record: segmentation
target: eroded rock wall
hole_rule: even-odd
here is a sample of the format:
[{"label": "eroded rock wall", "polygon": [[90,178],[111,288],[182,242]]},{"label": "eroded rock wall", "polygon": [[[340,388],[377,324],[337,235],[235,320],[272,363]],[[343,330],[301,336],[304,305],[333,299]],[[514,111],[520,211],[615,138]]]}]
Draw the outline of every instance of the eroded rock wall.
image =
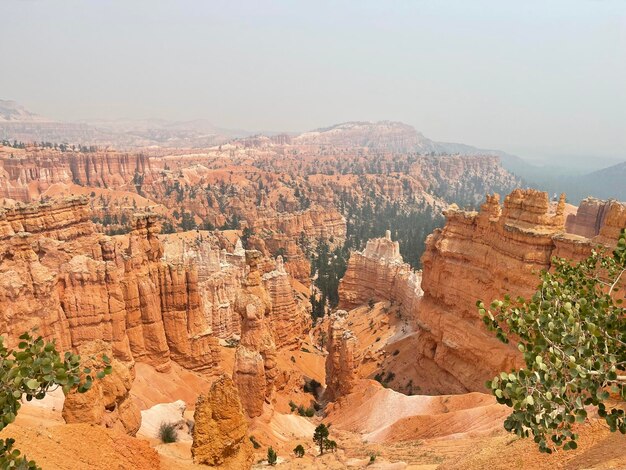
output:
[{"label": "eroded rock wall", "polygon": [[407,309],[422,295],[421,286],[421,272],[412,270],[410,266],[404,262],[400,254],[398,242],[391,241],[391,233],[387,230],[386,237],[369,240],[364,251],[351,253],[346,272],[339,284],[340,308],[350,309],[372,301],[388,300],[404,304]]},{"label": "eroded rock wall", "polygon": [[[93,385],[86,393],[70,392],[65,399],[62,414],[67,423],[91,423],[118,430],[133,436],[137,433],[141,425],[141,414],[137,405],[130,396],[130,390],[135,376],[134,363],[124,363],[116,359],[111,359],[112,372],[102,379],[95,380]],[[82,360],[81,366],[91,368],[94,374],[104,367],[103,354],[110,358],[112,354],[111,345],[99,340],[83,344],[77,348]]]},{"label": "eroded rock wall", "polygon": [[303,302],[298,302],[288,274],[285,269],[282,257],[278,256],[276,263],[276,269],[263,275],[263,284],[268,293],[271,300],[271,311],[269,319],[270,327],[274,335],[275,344],[279,348],[290,345],[298,345],[302,340],[305,333],[311,326],[311,318]]},{"label": "eroded rock wall", "polygon": [[[111,237],[97,233],[88,216],[87,199],[73,198],[55,202],[22,206],[0,212],[0,331],[10,343],[25,331],[35,328],[46,340],[56,339],[59,348],[66,351],[98,339],[110,343],[113,355],[123,361],[143,361],[165,371],[173,360],[188,368],[204,371],[218,368],[219,358],[218,340],[236,337],[241,331],[240,314],[252,300],[244,296],[238,311],[236,304],[245,287],[245,294],[260,299],[262,319],[269,337],[273,341],[270,325],[289,326],[291,333],[302,325],[305,308],[290,287],[290,277],[282,270],[270,273],[265,287],[258,267],[268,263],[260,254],[255,258],[253,270],[246,262],[246,253],[239,242],[233,253],[225,253],[208,234],[184,234],[190,240],[186,248],[180,249],[181,244],[158,239],[159,225],[155,215],[137,213],[131,234]],[[263,358],[266,370],[271,362],[269,353]],[[243,287],[243,279],[248,271],[249,284]],[[290,341],[281,333],[280,345]]]},{"label": "eroded rock wall", "polygon": [[278,373],[276,358],[276,345],[267,320],[271,313],[272,305],[270,296],[261,285],[261,278],[257,263],[260,256],[258,252],[248,251],[246,255],[249,271],[244,283],[244,288],[238,297],[235,306],[236,310],[240,315],[242,328],[240,343],[236,351],[233,375],[233,379],[239,391],[244,409],[249,417],[261,416],[264,402],[271,403],[275,389],[274,383]]},{"label": "eroded rock wall", "polygon": [[328,353],[325,364],[326,382],[326,389],[324,393],[324,400],[333,401],[350,393],[358,379],[358,370],[361,359],[358,348],[358,340],[354,334],[348,329],[347,312],[343,310],[339,310],[330,317],[327,335],[328,339],[327,347]]},{"label": "eroded rock wall", "polygon": [[234,470],[243,470],[251,467],[253,454],[252,444],[247,435],[248,429],[248,423],[239,396],[237,389],[230,378],[223,376],[213,384],[209,392],[205,395],[200,395],[196,403],[194,415],[193,443],[191,449],[194,462],[198,464]]},{"label": "eroded rock wall", "polygon": [[[429,236],[425,253],[422,258],[423,269],[420,289],[406,288],[408,276],[402,267],[397,248],[389,238],[371,240],[364,252],[352,254],[346,274],[340,285],[341,306],[349,308],[374,300],[392,300],[398,303],[403,316],[411,320],[414,329],[411,344],[415,351],[415,366],[430,373],[415,375],[425,382],[421,387],[432,393],[454,393],[483,390],[485,380],[502,370],[508,370],[521,364],[521,358],[514,345],[504,345],[485,329],[476,309],[476,300],[490,302],[507,294],[526,297],[531,296],[539,282],[538,272],[550,269],[553,255],[575,260],[584,259],[597,244],[614,246],[621,230],[626,226],[626,205],[615,201],[592,205],[603,208],[600,219],[595,215],[589,219],[590,208],[583,204],[578,211],[578,225],[573,234],[566,231],[564,195],[558,202],[550,202],[547,194],[533,190],[516,190],[507,196],[502,207],[498,195],[487,197],[479,212],[462,211],[453,205],[446,212],[446,225]],[[580,235],[582,226],[589,227],[590,239]],[[593,219],[593,223],[579,222]]]}]

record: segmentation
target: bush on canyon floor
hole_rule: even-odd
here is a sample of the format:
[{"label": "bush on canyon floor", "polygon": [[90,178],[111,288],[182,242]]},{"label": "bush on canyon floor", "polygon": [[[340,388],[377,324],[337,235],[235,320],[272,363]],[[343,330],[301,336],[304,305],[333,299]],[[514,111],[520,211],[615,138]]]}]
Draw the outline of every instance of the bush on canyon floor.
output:
[{"label": "bush on canyon floor", "polygon": [[313,441],[318,445],[320,450],[320,454],[323,455],[325,448],[325,444],[328,439],[329,434],[329,430],[330,424],[328,426],[322,423],[316,427],[314,433],[313,437]]},{"label": "bush on canyon floor", "polygon": [[337,444],[336,441],[328,439],[325,439],[324,442],[324,449],[328,451],[335,452],[337,448]]},{"label": "bush on canyon floor", "polygon": [[173,423],[164,422],[160,425],[158,433],[160,440],[164,443],[172,443],[177,442],[178,438],[176,427]]},{"label": "bush on canyon floor", "polygon": [[315,409],[312,407],[305,408],[302,404],[298,408],[298,413],[300,416],[313,417],[315,414]]},{"label": "bush on canyon floor", "polygon": [[301,458],[305,455],[305,451],[304,447],[300,444],[296,446],[293,451],[297,458]]},{"label": "bush on canyon floor", "polygon": [[[105,367],[93,374],[90,368],[81,368],[81,357],[68,351],[61,357],[54,342],[44,342],[42,337],[35,338],[29,333],[25,333],[19,337],[20,341],[15,349],[6,347],[4,343],[4,338],[0,336],[0,431],[13,422],[21,406],[21,399],[24,395],[27,401],[43,399],[47,393],[61,387],[65,394],[75,389],[82,394],[90,389],[95,378],[102,378],[111,372],[110,360],[104,355],[102,359]],[[10,468],[35,469],[39,468],[34,461],[30,461],[13,447],[15,440],[8,438],[4,440],[0,439],[0,468]]]},{"label": "bush on canyon floor", "polygon": [[618,395],[622,400],[626,400],[626,308],[622,307],[624,294],[617,291],[626,277],[626,237],[624,230],[612,255],[603,249],[594,250],[588,258],[573,265],[563,259],[554,259],[554,272],[541,273],[541,283],[533,297],[527,300],[519,298],[514,302],[507,296],[504,301],[494,301],[489,309],[480,300],[477,304],[487,326],[506,344],[510,337],[519,339],[518,349],[524,354],[526,368],[509,373],[503,372],[487,383],[498,402],[512,407],[514,411],[505,421],[505,429],[522,437],[528,437],[532,434],[541,451],[550,453],[557,448],[573,449],[577,447],[573,424],[587,420],[587,407],[594,406],[599,416],[605,420],[611,431],[626,434],[626,419],[624,410],[610,404],[610,393]]},{"label": "bush on canyon floor", "polygon": [[268,464],[272,466],[275,466],[277,462],[277,454],[273,448],[271,447],[268,448],[267,457],[268,455],[267,461],[268,459]]},{"label": "bush on canyon floor", "polygon": [[251,435],[249,438],[251,442],[253,445],[254,449],[259,449],[261,446],[254,436]]}]

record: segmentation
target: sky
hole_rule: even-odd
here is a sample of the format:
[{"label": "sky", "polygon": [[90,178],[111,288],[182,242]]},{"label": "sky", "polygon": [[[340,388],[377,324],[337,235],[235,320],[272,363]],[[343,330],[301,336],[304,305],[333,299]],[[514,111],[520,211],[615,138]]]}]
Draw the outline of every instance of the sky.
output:
[{"label": "sky", "polygon": [[63,0],[0,0],[0,58],[0,99],[14,99],[34,112],[60,120],[163,118],[173,120],[208,119],[217,126],[250,130],[303,131],[351,120],[397,120],[411,124],[430,138],[504,150],[537,162],[607,162],[626,161],[626,0],[471,0],[355,1]]}]

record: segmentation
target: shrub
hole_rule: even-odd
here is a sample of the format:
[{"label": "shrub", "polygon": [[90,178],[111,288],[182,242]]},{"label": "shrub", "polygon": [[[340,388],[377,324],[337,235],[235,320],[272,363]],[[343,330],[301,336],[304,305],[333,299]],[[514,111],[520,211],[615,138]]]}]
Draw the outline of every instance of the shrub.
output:
[{"label": "shrub", "polygon": [[163,443],[172,443],[177,442],[178,439],[176,427],[173,423],[162,422],[159,428],[158,435],[160,439]]},{"label": "shrub", "polygon": [[303,446],[299,444],[299,445],[296,446],[293,451],[297,458],[301,458],[304,456],[305,452],[305,450]]},{"label": "shrub", "polygon": [[337,448],[337,443],[333,440],[325,439],[324,442],[324,447],[325,449],[330,451],[335,452]]},{"label": "shrub", "polygon": [[298,410],[298,406],[295,402],[291,401],[289,402],[289,406],[291,410],[291,412],[294,412],[297,408]]},{"label": "shrub", "polygon": [[232,338],[230,338],[226,340],[226,347],[231,348],[236,348],[239,344],[239,340]]},{"label": "shrub", "polygon": [[254,449],[259,449],[261,446],[252,434],[249,438],[251,442],[253,445]]},{"label": "shrub", "polygon": [[267,454],[268,465],[275,466],[277,462],[277,454],[273,448],[269,446]]},{"label": "shrub", "polygon": [[300,416],[313,417],[315,413],[315,409],[312,407],[305,408],[302,404],[298,408],[298,413]]}]

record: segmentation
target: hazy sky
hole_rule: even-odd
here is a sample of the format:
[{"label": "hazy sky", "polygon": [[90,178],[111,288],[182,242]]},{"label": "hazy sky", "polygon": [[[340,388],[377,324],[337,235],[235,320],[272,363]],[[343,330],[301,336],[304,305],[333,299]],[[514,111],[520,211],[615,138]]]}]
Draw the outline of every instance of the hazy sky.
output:
[{"label": "hazy sky", "polygon": [[256,130],[306,130],[348,120],[400,120],[411,124],[430,138],[506,150],[529,158],[575,156],[626,159],[626,0],[533,0],[295,1],[75,0],[0,0],[0,58],[0,98],[17,100],[31,110],[56,119],[160,117],[181,120],[205,118],[220,126]]}]

